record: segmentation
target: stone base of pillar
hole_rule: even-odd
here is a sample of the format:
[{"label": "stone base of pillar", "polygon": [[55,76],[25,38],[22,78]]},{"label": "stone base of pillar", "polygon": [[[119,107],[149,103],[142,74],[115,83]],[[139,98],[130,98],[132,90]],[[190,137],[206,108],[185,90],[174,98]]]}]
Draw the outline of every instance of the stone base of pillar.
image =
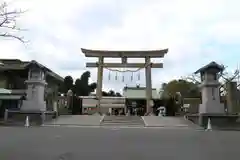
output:
[{"label": "stone base of pillar", "polygon": [[207,103],[201,104],[199,106],[199,113],[202,114],[225,114],[225,109],[224,104],[217,101],[212,101],[213,100],[209,101],[205,102]]},{"label": "stone base of pillar", "polygon": [[47,110],[46,107],[46,103],[45,101],[37,102],[39,101],[29,100],[24,100],[22,106],[20,110],[23,111],[36,111],[43,112]]}]

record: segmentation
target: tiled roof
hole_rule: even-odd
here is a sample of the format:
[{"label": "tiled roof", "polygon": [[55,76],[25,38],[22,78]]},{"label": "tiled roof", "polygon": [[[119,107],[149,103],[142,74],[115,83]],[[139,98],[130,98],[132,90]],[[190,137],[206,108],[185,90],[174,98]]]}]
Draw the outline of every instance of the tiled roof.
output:
[{"label": "tiled roof", "polygon": [[55,73],[51,70],[45,66],[41,64],[34,60],[29,62],[23,61],[16,59],[0,59],[0,71],[11,70],[21,70],[28,69],[26,68],[33,66],[31,65],[36,65],[41,68],[45,70],[47,74],[48,75],[60,81],[61,81],[65,80],[59,75]]},{"label": "tiled roof", "polygon": [[25,69],[26,65],[30,63],[28,62],[23,62],[17,59],[0,59],[1,64],[0,65],[0,70],[20,70]]},{"label": "tiled roof", "polygon": [[217,62],[212,61],[212,62],[199,69],[195,72],[195,74],[199,73],[204,72],[209,69],[212,68],[218,69],[219,71],[223,71],[224,69],[224,67],[223,66],[216,63]]}]

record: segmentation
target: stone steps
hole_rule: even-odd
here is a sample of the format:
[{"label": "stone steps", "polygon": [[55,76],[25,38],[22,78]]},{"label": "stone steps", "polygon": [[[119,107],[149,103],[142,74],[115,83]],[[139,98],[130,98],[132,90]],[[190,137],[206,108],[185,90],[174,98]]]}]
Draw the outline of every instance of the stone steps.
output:
[{"label": "stone steps", "polygon": [[142,117],[143,119],[146,127],[161,127],[170,128],[168,127],[177,128],[185,128],[200,129],[202,128],[194,124],[188,120],[183,117],[167,117],[151,116],[144,116]]},{"label": "stone steps", "polygon": [[101,126],[131,126],[144,127],[144,123],[141,117],[135,116],[105,116],[102,122],[101,121]]}]

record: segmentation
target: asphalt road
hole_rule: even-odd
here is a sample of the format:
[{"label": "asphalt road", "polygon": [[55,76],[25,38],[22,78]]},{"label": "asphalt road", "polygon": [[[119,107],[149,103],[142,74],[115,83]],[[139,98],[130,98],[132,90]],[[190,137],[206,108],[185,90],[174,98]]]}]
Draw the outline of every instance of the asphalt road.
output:
[{"label": "asphalt road", "polygon": [[186,129],[121,129],[91,128],[63,128],[57,127],[28,128],[0,127],[0,159],[3,160],[84,160],[102,160],[106,159],[111,160],[144,160],[154,159],[169,160],[224,160],[239,159],[240,136],[240,132],[220,131],[205,132]]}]

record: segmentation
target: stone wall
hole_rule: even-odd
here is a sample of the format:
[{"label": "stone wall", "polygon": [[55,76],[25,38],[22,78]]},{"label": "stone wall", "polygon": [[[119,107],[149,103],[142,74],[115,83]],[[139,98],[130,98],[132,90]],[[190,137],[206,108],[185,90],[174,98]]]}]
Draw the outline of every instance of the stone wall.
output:
[{"label": "stone wall", "polygon": [[188,113],[193,114],[194,114],[198,113],[199,105],[200,103],[201,105],[201,98],[184,98],[183,103],[186,104],[190,104],[188,109]]}]

